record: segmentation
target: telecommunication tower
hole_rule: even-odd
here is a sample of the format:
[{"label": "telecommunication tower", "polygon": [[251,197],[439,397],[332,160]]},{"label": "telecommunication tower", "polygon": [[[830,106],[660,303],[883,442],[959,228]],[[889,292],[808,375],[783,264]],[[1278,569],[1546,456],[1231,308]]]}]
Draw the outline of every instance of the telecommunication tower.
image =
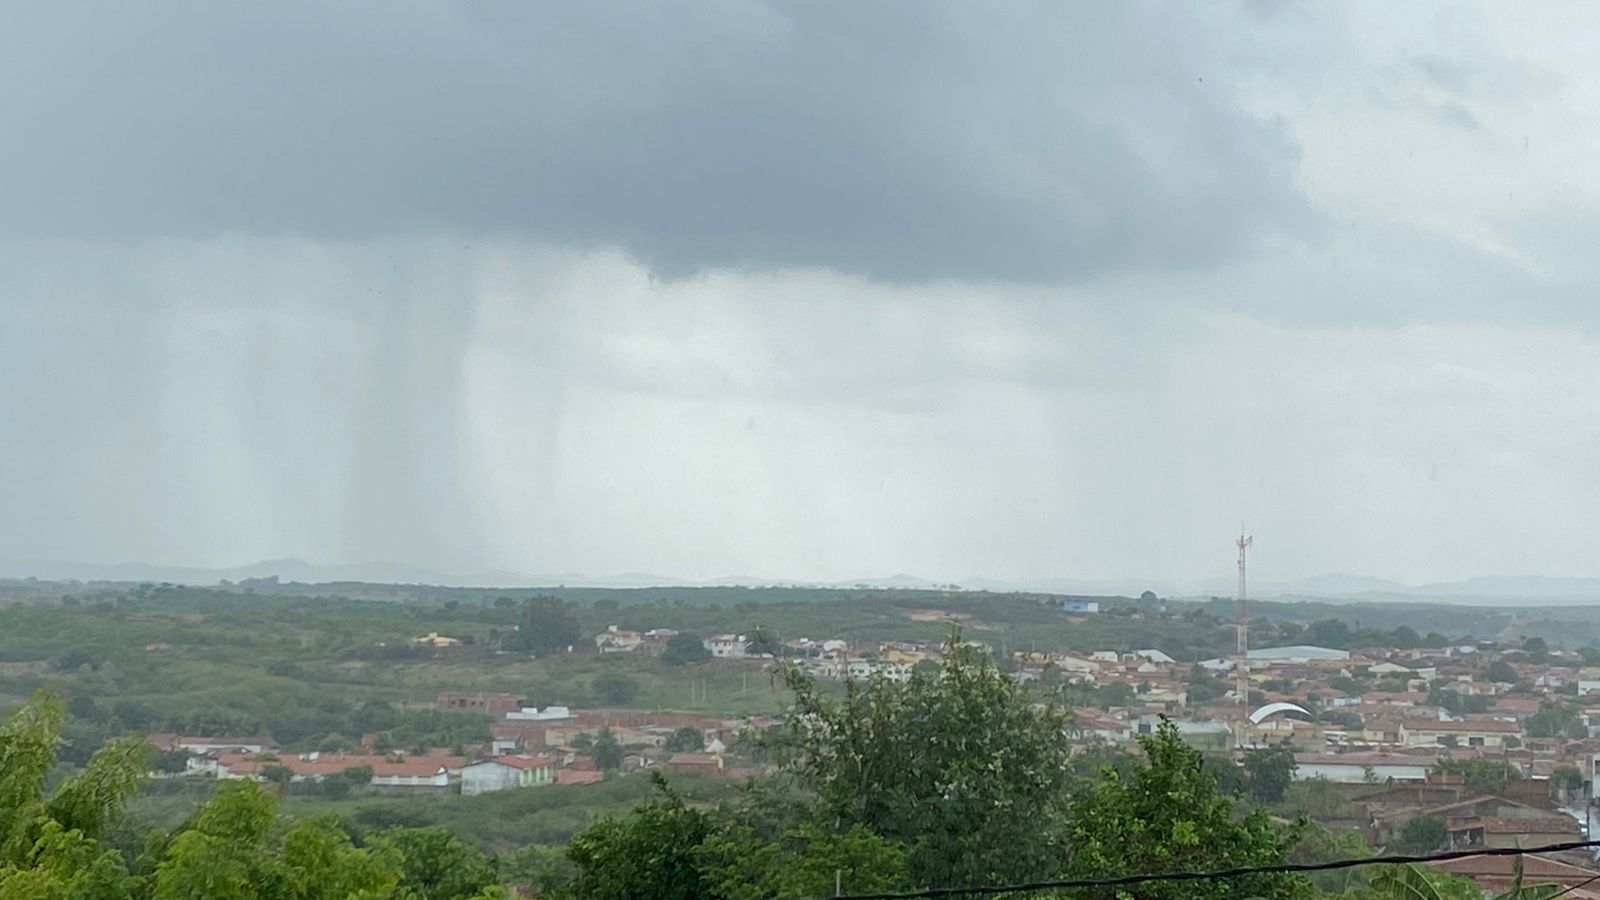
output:
[{"label": "telecommunication tower", "polygon": [[1237,635],[1236,692],[1241,708],[1241,719],[1247,722],[1249,713],[1248,613],[1247,604],[1246,555],[1253,542],[1253,537],[1243,534],[1242,530],[1236,544],[1238,551],[1238,612]]}]

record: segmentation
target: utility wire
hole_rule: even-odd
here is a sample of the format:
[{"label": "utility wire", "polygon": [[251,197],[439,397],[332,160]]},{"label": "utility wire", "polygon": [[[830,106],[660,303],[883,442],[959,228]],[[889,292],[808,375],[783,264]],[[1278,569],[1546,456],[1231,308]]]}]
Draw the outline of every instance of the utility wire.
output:
[{"label": "utility wire", "polygon": [[[925,898],[988,895],[1067,888],[1114,887],[1146,883],[1225,879],[1258,874],[1284,874],[1326,871],[1376,865],[1426,863],[1485,856],[1521,856],[1600,847],[1600,840],[1559,843],[1529,848],[1482,848],[1452,851],[1430,855],[1396,855],[1362,858],[1350,858],[1317,863],[1288,863],[1227,869],[1203,872],[1195,871],[1137,874],[1100,878],[1064,879],[991,886],[943,887],[903,892],[841,895],[837,900],[919,900]],[[1569,892],[1583,885],[1574,885]]]}]

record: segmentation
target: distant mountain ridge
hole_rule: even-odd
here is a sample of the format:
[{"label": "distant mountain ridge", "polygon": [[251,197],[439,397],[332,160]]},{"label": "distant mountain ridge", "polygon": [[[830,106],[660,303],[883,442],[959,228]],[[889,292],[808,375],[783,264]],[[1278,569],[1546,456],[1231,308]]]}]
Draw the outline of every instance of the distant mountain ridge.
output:
[{"label": "distant mountain ridge", "polygon": [[[977,577],[944,581],[909,574],[836,580],[782,579],[743,575],[696,580],[633,571],[597,577],[573,571],[539,575],[498,569],[469,574],[442,572],[408,564],[388,562],[317,564],[298,559],[275,559],[232,568],[164,566],[141,563],[102,564],[44,560],[0,560],[0,578],[33,578],[60,581],[166,582],[201,585],[270,577],[301,583],[355,582],[497,588],[553,586],[622,588],[708,586],[877,588],[882,589],[942,589],[953,583],[967,590],[1012,591],[1137,596],[1147,589],[1168,597],[1233,596],[1237,583],[1229,577],[1187,582],[1132,579],[1078,579],[1065,577],[1011,580]],[[1258,598],[1315,598],[1365,600],[1392,598],[1483,599],[1508,598],[1600,602],[1600,578],[1556,576],[1479,576],[1460,580],[1412,585],[1370,576],[1330,573],[1292,580],[1252,582],[1250,594]]]}]

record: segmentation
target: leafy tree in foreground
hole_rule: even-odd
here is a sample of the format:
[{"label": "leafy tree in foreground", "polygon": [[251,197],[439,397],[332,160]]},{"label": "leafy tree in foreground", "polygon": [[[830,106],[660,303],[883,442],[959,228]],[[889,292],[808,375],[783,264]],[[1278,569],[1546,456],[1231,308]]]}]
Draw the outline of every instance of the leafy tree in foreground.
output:
[{"label": "leafy tree in foreground", "polygon": [[571,883],[576,874],[576,867],[566,854],[564,847],[531,844],[521,848],[508,857],[502,857],[500,868],[502,875],[509,884],[529,886],[540,891],[556,891]]},{"label": "leafy tree in foreground", "polygon": [[646,896],[660,900],[695,900],[708,896],[707,883],[697,861],[700,845],[711,833],[712,825],[706,812],[685,807],[680,797],[666,789],[660,775],[653,775],[662,791],[659,799],[626,817],[604,819],[575,836],[567,852],[579,871],[572,885],[574,896],[582,900],[628,900]]},{"label": "leafy tree in foreground", "polygon": [[371,841],[375,849],[390,851],[399,858],[402,875],[399,897],[405,900],[452,900],[496,895],[496,869],[492,860],[480,852],[464,844],[449,830],[440,826],[419,828],[394,828],[380,833]]},{"label": "leafy tree in foreground", "polygon": [[736,826],[711,836],[698,849],[708,888],[722,900],[805,900],[832,895],[836,881],[846,893],[874,893],[904,889],[906,860],[902,848],[857,825],[840,834],[812,822],[772,842],[761,845],[749,826]]},{"label": "leafy tree in foreground", "polygon": [[101,844],[138,787],[155,754],[138,739],[118,740],[96,752],[81,772],[66,781],[47,798],[42,789],[54,763],[66,709],[59,698],[37,694],[0,727],[0,898],[62,898],[68,900],[130,896],[136,887],[120,855]]},{"label": "leafy tree in foreground", "polygon": [[[1065,856],[1064,877],[1101,877],[1122,874],[1209,870],[1282,863],[1298,838],[1298,828],[1276,829],[1260,807],[1241,818],[1234,817],[1231,802],[1218,793],[1215,782],[1203,772],[1203,754],[1183,742],[1174,724],[1164,719],[1155,734],[1139,738],[1148,762],[1126,777],[1113,769],[1105,770],[1100,780],[1074,800],[1069,835],[1072,852]],[[1198,881],[1146,884],[1136,891],[1140,898],[1258,897],[1263,898],[1299,898],[1312,896],[1311,884],[1301,876],[1272,874],[1217,881]],[[1117,896],[1112,892],[1083,891],[1076,895],[1086,897]]]},{"label": "leafy tree in foreground", "polygon": [[935,674],[913,672],[903,684],[876,677],[863,683],[848,682],[843,700],[829,700],[801,670],[791,666],[785,677],[796,698],[782,739],[789,769],[819,794],[822,821],[859,825],[906,847],[911,881],[930,887],[1023,881],[1052,875],[1064,853],[1067,803],[1072,776],[1061,711],[1053,706],[1039,707],[1022,687],[997,671],[988,655],[954,637],[947,646],[943,665]]}]

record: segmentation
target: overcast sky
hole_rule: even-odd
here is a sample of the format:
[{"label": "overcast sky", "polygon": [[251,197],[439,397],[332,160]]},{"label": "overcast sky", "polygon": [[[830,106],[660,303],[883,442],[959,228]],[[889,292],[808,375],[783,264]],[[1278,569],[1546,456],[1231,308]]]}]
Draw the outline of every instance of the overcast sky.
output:
[{"label": "overcast sky", "polygon": [[0,557],[222,566],[288,555],[321,562],[400,561],[457,573],[488,569],[830,579],[880,575],[1195,579],[1228,574],[1240,522],[1257,535],[1256,571],[1271,579],[1340,571],[1415,581],[1514,573],[1600,576],[1600,60],[1600,12],[1584,4],[1008,3],[698,2],[111,4],[0,3]]}]

